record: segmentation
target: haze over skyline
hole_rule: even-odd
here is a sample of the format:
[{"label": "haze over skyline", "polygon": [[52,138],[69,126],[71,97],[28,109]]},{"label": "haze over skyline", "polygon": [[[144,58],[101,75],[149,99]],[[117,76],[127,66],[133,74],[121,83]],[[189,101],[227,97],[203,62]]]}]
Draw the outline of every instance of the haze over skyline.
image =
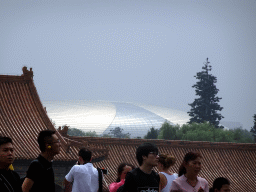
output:
[{"label": "haze over skyline", "polygon": [[192,86],[196,83],[195,74],[202,70],[203,64],[208,56],[212,68],[211,72],[217,79],[218,96],[222,98],[219,104],[223,107],[221,113],[224,117],[223,121],[232,121],[242,123],[243,127],[248,130],[253,126],[253,116],[256,112],[256,74],[256,59],[255,55],[256,47],[256,11],[256,1],[240,1],[236,0],[214,1],[180,1],[176,0],[170,1],[165,0],[119,1],[114,0],[106,1],[101,0],[95,1],[49,1],[22,1],[0,1],[0,74],[21,75],[23,66],[32,67],[34,72],[34,82],[42,102],[57,100],[99,100],[132,102],[166,107],[187,112],[191,108],[187,105],[196,99],[195,90]]}]

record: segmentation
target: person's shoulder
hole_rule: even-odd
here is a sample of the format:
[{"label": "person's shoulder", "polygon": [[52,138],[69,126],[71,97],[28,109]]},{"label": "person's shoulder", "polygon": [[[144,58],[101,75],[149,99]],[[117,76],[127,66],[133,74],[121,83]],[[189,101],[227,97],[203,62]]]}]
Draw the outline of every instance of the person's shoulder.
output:
[{"label": "person's shoulder", "polygon": [[127,171],[125,182],[128,178],[128,180],[132,180],[140,176],[141,172],[140,174],[140,169],[138,168],[136,168],[132,170],[128,172]]},{"label": "person's shoulder", "polygon": [[173,176],[176,178],[178,178],[178,174],[177,173],[173,173]]},{"label": "person's shoulder", "polygon": [[159,177],[159,175],[156,171],[152,170],[151,174],[157,177]]},{"label": "person's shoulder", "polygon": [[139,167],[137,167],[132,170],[129,172],[136,172],[140,171]]},{"label": "person's shoulder", "polygon": [[116,190],[123,185],[124,185],[124,180],[119,181],[121,182],[114,182],[109,185],[109,190],[110,192],[114,191],[118,191]]},{"label": "person's shoulder", "polygon": [[166,178],[165,174],[162,173],[164,172],[159,172],[160,181],[161,189],[162,189],[166,186],[167,182],[167,178]]},{"label": "person's shoulder", "polygon": [[173,182],[179,183],[183,181],[184,180],[183,176],[184,177],[183,175],[179,177],[177,173],[176,178]]},{"label": "person's shoulder", "polygon": [[152,173],[157,174],[158,174],[156,171],[152,170]]},{"label": "person's shoulder", "polygon": [[82,167],[79,165],[74,165],[71,169],[72,171],[76,171],[80,169]]},{"label": "person's shoulder", "polygon": [[95,166],[91,163],[87,163],[85,164],[80,168],[83,169],[84,169],[88,171],[89,170],[96,174],[97,172],[97,174],[101,172],[103,174],[102,170],[100,169],[102,168],[97,167],[93,167]]},{"label": "person's shoulder", "polygon": [[95,166],[91,163],[87,163],[86,165],[85,163],[86,167],[90,167],[95,170],[101,169],[98,167],[93,167]]},{"label": "person's shoulder", "polygon": [[42,169],[43,167],[43,166],[39,160],[38,159],[34,159],[30,164],[29,168],[36,169]]},{"label": "person's shoulder", "polygon": [[14,171],[11,170],[11,172],[16,178],[20,179],[20,177],[18,173]]},{"label": "person's shoulder", "polygon": [[202,181],[200,182],[208,183],[208,182],[205,178],[199,177],[198,176],[198,180]]},{"label": "person's shoulder", "polygon": [[129,174],[127,173],[131,174],[136,175],[138,174],[138,172],[142,171],[138,168],[136,168],[134,169],[129,172],[126,173]]},{"label": "person's shoulder", "polygon": [[158,174],[160,177],[161,178],[166,178],[165,174],[163,172],[159,172]]}]

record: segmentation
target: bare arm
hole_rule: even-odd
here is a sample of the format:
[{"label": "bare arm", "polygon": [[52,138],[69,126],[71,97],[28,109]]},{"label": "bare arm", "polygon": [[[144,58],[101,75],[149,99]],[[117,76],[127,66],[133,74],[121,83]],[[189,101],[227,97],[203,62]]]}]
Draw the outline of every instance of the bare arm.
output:
[{"label": "bare arm", "polygon": [[25,179],[22,185],[22,191],[25,192],[29,192],[32,187],[34,183],[34,181],[28,178],[25,178]]},{"label": "bare arm", "polygon": [[71,192],[72,188],[72,183],[67,181],[68,180],[64,179],[64,192]]},{"label": "bare arm", "polygon": [[167,179],[163,174],[159,173],[160,179],[159,186],[160,192],[167,184]]}]

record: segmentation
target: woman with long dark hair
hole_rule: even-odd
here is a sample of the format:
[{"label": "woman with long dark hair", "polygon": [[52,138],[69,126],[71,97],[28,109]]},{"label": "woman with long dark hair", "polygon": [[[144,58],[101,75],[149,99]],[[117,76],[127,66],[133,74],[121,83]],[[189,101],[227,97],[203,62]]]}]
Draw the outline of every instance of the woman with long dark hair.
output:
[{"label": "woman with long dark hair", "polygon": [[218,177],[220,178],[215,179],[213,183],[213,187],[210,190],[210,192],[230,192],[230,184],[229,180],[223,177]]},{"label": "woman with long dark hair", "polygon": [[179,177],[173,181],[171,188],[171,192],[177,192],[175,191],[184,192],[209,192],[209,188],[208,183],[204,178],[198,177],[198,175],[201,169],[201,165],[202,155],[198,152],[188,152],[185,156],[183,161],[179,169]]},{"label": "woman with long dark hair", "polygon": [[111,183],[109,186],[109,191],[112,192],[116,192],[118,188],[124,184],[125,179],[127,172],[128,172],[135,168],[133,165],[125,163],[121,163],[118,167],[117,173],[117,177],[116,182]]}]

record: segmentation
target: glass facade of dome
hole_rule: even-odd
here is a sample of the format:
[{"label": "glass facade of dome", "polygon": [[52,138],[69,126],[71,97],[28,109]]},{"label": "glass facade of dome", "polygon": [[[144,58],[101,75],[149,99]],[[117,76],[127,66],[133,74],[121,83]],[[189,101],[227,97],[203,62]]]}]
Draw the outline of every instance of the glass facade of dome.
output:
[{"label": "glass facade of dome", "polygon": [[116,115],[113,121],[109,127],[102,133],[105,134],[109,134],[111,129],[113,129],[119,126],[122,130],[123,128],[123,133],[129,133],[131,137],[132,138],[136,137],[140,137],[142,138],[147,134],[148,130],[152,127],[156,128],[160,128],[162,124],[167,120],[143,108],[134,105],[130,103],[126,103],[114,102],[116,103],[112,103],[116,106]]},{"label": "glass facade of dome", "polygon": [[188,122],[189,118],[186,112],[171,109],[167,108],[149,105],[121,102],[99,101],[73,100],[75,101],[51,101],[43,102],[43,104],[46,108],[47,114],[57,127],[65,125],[75,128],[79,129],[85,132],[94,131],[99,135],[110,134],[110,130],[120,127],[124,131],[121,133],[129,133],[131,138],[135,138],[139,137],[143,138],[152,127],[159,129],[164,122],[166,121],[172,124],[179,124],[181,125]]}]

